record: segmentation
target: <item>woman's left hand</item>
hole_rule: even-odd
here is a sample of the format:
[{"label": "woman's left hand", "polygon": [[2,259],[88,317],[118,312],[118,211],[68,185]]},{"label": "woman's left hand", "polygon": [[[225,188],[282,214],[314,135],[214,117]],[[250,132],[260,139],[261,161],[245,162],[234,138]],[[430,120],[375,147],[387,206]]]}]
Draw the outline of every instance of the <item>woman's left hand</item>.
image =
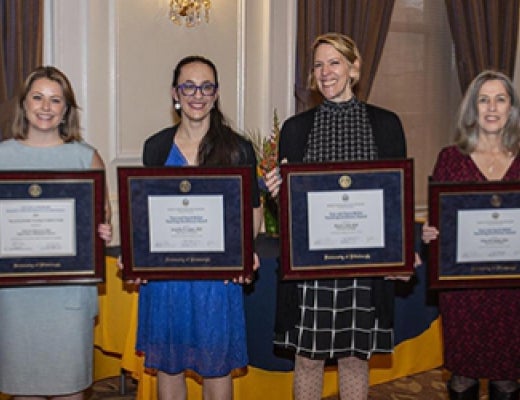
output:
[{"label": "woman's left hand", "polygon": [[[252,283],[253,278],[249,276],[247,277],[240,275],[239,277],[235,278],[233,278],[232,282],[235,283],[244,284],[248,284]],[[259,258],[256,252],[254,252],[253,255],[253,271],[257,271],[260,267],[260,263]],[[230,282],[226,279],[225,284],[227,284]]]},{"label": "woman's left hand", "polygon": [[98,233],[101,238],[108,244],[112,239],[112,225],[108,223],[102,223],[104,224],[99,224],[98,229]]},{"label": "woman's left hand", "polygon": [[[397,280],[406,282],[410,281],[412,275],[397,275],[393,276],[389,276],[385,277],[385,280]],[[420,265],[422,264],[422,260],[417,252],[415,252],[414,268],[416,268]]]}]

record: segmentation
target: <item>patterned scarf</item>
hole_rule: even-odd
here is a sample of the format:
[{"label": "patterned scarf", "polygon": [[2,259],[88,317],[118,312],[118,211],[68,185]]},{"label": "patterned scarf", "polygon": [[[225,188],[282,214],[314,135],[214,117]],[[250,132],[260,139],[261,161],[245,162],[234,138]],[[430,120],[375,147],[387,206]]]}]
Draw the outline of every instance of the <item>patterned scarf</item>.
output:
[{"label": "patterned scarf", "polygon": [[365,103],[359,101],[354,97],[347,102],[337,103],[326,100],[321,104],[316,112],[313,127],[310,133],[303,161],[308,163],[317,162],[359,160],[372,160],[377,159],[377,149],[368,116]]}]

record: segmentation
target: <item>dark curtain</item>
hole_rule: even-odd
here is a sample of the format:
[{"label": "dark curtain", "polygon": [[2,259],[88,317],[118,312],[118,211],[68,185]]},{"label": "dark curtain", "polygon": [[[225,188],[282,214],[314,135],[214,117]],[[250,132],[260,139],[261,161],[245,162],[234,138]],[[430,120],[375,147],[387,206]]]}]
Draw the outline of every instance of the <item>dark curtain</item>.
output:
[{"label": "dark curtain", "polygon": [[11,136],[11,126],[16,100],[17,91],[27,76],[34,68],[42,63],[43,8],[43,0],[0,0],[0,140]]},{"label": "dark curtain", "polygon": [[346,34],[352,38],[358,46],[362,57],[361,79],[356,88],[356,96],[362,100],[367,100],[376,73],[390,23],[391,16],[395,0],[298,0],[297,40],[295,90],[297,112],[303,111],[312,107],[321,101],[320,95],[307,89],[308,75],[312,64],[311,46],[316,36],[329,32],[338,32]]},{"label": "dark curtain", "polygon": [[473,78],[484,69],[493,69],[501,71],[512,78],[514,73],[517,43],[518,29],[519,0],[445,0],[450,27],[455,47],[458,73],[460,84],[463,94]]}]

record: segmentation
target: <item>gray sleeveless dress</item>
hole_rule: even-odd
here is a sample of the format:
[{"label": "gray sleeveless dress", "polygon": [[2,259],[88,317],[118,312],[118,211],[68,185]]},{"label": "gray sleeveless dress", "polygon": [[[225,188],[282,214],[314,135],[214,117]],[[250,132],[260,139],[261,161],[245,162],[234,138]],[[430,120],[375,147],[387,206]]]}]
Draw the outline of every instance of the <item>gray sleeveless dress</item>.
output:
[{"label": "gray sleeveless dress", "polygon": [[[94,319],[97,313],[97,289],[95,285],[58,286],[32,287],[0,287],[0,392],[15,395],[62,395],[78,392],[90,386],[92,382],[93,330]],[[94,149],[85,143],[76,142],[48,148],[30,147],[12,139],[0,143],[0,170],[87,169],[91,167]]]}]

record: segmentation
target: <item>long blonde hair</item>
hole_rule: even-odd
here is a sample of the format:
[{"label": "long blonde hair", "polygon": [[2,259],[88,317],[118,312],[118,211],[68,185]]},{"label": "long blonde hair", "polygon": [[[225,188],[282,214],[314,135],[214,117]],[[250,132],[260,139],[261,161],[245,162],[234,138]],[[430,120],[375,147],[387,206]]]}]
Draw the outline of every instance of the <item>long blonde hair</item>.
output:
[{"label": "long blonde hair", "polygon": [[16,139],[23,140],[27,138],[29,124],[25,114],[24,103],[27,96],[34,82],[39,79],[45,78],[58,83],[61,86],[66,105],[66,109],[62,122],[59,126],[59,133],[64,142],[81,141],[82,139],[80,130],[79,115],[79,110],[71,84],[65,74],[53,66],[40,66],[30,73],[26,79],[19,93],[15,116],[12,127],[13,137]]}]

